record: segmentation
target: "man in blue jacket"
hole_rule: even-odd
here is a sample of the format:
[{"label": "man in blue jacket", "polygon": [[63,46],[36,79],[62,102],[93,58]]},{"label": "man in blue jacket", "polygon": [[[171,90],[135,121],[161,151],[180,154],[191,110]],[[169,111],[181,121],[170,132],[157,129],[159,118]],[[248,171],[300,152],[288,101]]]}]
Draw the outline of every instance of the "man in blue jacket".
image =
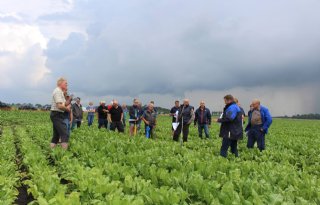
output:
[{"label": "man in blue jacket", "polygon": [[248,138],[247,147],[249,148],[253,148],[255,143],[256,142],[257,142],[257,146],[261,152],[262,151],[265,150],[265,136],[268,132],[269,127],[272,123],[272,118],[270,113],[268,109],[260,104],[260,100],[256,99],[252,101],[252,109],[249,113],[248,125],[247,126],[245,130],[248,134]]},{"label": "man in blue jacket", "polygon": [[195,115],[194,125],[196,126],[197,122],[198,124],[198,128],[199,136],[202,140],[202,134],[204,129],[204,131],[207,139],[211,138],[210,137],[209,132],[209,127],[211,124],[211,113],[209,109],[205,107],[205,102],[203,101],[200,102],[200,107],[196,110]]},{"label": "man in blue jacket", "polygon": [[220,137],[223,138],[221,147],[220,154],[223,157],[227,157],[227,153],[230,146],[231,147],[231,151],[237,158],[238,156],[238,151],[237,147],[238,141],[239,140],[243,138],[242,117],[242,113],[238,105],[235,103],[234,98],[232,95],[225,95],[224,100],[226,105],[224,109],[222,117],[214,121],[221,123],[220,132]]}]

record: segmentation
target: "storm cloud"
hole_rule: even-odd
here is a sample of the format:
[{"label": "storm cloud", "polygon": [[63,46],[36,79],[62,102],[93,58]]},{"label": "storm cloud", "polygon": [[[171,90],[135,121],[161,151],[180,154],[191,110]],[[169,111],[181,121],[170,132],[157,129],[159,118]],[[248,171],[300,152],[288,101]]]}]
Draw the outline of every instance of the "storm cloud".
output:
[{"label": "storm cloud", "polygon": [[[319,102],[320,95],[314,87],[319,87],[320,67],[320,24],[319,1],[311,0],[301,1],[297,0],[271,1],[260,2],[248,0],[242,1],[203,1],[199,2],[173,1],[108,1],[100,0],[80,1],[62,2],[58,8],[49,13],[40,12],[34,21],[48,41],[42,53],[45,58],[45,67],[49,72],[44,75],[41,82],[49,82],[54,84],[54,80],[60,76],[68,77],[72,91],[90,98],[114,97],[126,100],[136,96],[156,96],[160,105],[168,106],[172,99],[194,96],[195,102],[210,95],[212,106],[221,108],[222,104],[214,102],[220,99],[222,94],[229,92],[241,97],[247,105],[252,97],[259,96],[278,114],[294,114],[298,112],[320,112],[320,103],[312,103],[312,107],[304,108],[304,99]],[[283,99],[290,99],[292,107],[284,105]],[[5,20],[12,24],[12,19],[5,16]],[[269,99],[274,94],[277,98]]]}]

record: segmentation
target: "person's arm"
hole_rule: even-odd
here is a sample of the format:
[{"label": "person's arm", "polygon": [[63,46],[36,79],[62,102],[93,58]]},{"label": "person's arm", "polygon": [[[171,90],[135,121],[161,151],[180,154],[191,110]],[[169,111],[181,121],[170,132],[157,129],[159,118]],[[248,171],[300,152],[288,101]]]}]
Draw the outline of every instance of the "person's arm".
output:
[{"label": "person's arm", "polygon": [[124,113],[122,111],[121,116],[121,122],[123,122],[124,117]]},{"label": "person's arm", "polygon": [[190,112],[191,118],[188,123],[188,125],[192,123],[193,120],[194,122],[195,116],[194,109],[191,109],[191,114]]},{"label": "person's arm", "polygon": [[266,107],[264,110],[264,123],[262,129],[263,129],[262,131],[266,133],[272,123],[272,118],[270,113],[268,109]]},{"label": "person's arm", "polygon": [[149,121],[146,120],[146,114],[144,112],[141,118],[147,126],[148,124],[149,126]]},{"label": "person's arm", "polygon": [[70,112],[70,124],[72,124],[73,120],[73,114],[71,110]]},{"label": "person's arm", "polygon": [[70,106],[71,105],[65,106],[65,104],[61,102],[62,103],[56,103],[56,107],[61,110],[65,111],[70,112],[71,109]]},{"label": "person's arm", "polygon": [[156,118],[154,124],[155,122],[154,127],[155,128],[157,124],[157,120]]},{"label": "person's arm", "polygon": [[198,110],[196,110],[195,115],[194,122],[194,126],[196,126],[198,119]]},{"label": "person's arm", "polygon": [[55,103],[56,101],[56,107],[60,110],[61,110],[65,111],[70,112],[70,105],[66,105],[65,100],[65,98],[63,94],[61,93],[57,93],[59,92],[55,93],[53,96],[54,100]]},{"label": "person's arm", "polygon": [[210,127],[212,120],[212,116],[210,110],[208,109],[207,117],[208,119],[208,124]]},{"label": "person's arm", "polygon": [[223,115],[223,117],[218,119],[217,122],[223,123],[226,122],[232,122],[236,117],[237,113],[235,109],[230,109],[226,111],[226,115]]},{"label": "person's arm", "polygon": [[107,115],[107,120],[111,123],[112,123],[111,116],[111,114],[109,112]]},{"label": "person's arm", "polygon": [[147,121],[143,116],[142,119],[146,125],[149,125],[149,121]]}]

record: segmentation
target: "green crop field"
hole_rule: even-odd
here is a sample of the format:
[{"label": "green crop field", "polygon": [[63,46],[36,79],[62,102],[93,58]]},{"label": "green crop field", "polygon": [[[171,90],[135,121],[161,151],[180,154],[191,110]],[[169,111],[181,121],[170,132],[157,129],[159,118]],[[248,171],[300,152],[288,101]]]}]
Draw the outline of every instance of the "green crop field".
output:
[{"label": "green crop field", "polygon": [[269,134],[266,138],[267,150],[261,153],[256,149],[250,150],[246,149],[246,138],[240,142],[239,148],[240,158],[235,158],[230,154],[227,159],[219,157],[219,152],[221,140],[218,136],[219,124],[211,126],[211,140],[200,140],[197,136],[197,129],[192,126],[189,141],[183,146],[172,141],[171,132],[170,118],[166,116],[160,116],[156,132],[157,136],[154,140],[147,139],[142,135],[129,139],[127,130],[125,135],[97,129],[96,122],[94,127],[89,128],[85,125],[72,133],[69,151],[64,151],[59,148],[52,151],[49,147],[52,131],[48,112],[0,111],[0,124],[3,133],[0,138],[0,204],[13,204],[21,196],[22,188],[26,188],[30,194],[27,198],[33,204],[55,204],[59,205],[86,204],[108,204],[112,205],[125,204],[226,204],[320,204],[320,121],[293,120],[275,119]]}]

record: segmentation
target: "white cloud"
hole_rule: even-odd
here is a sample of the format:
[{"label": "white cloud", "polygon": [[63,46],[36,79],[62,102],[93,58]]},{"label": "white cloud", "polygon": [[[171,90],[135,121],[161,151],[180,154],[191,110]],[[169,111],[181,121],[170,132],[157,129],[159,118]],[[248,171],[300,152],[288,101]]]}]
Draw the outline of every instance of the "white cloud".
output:
[{"label": "white cloud", "polygon": [[47,44],[47,40],[41,33],[38,27],[24,24],[15,24],[1,23],[0,21],[0,70],[1,74],[0,79],[0,85],[1,89],[8,89],[22,86],[25,88],[37,86],[44,76],[44,75],[50,71],[45,67],[46,58],[43,54],[43,49],[45,49]]}]

